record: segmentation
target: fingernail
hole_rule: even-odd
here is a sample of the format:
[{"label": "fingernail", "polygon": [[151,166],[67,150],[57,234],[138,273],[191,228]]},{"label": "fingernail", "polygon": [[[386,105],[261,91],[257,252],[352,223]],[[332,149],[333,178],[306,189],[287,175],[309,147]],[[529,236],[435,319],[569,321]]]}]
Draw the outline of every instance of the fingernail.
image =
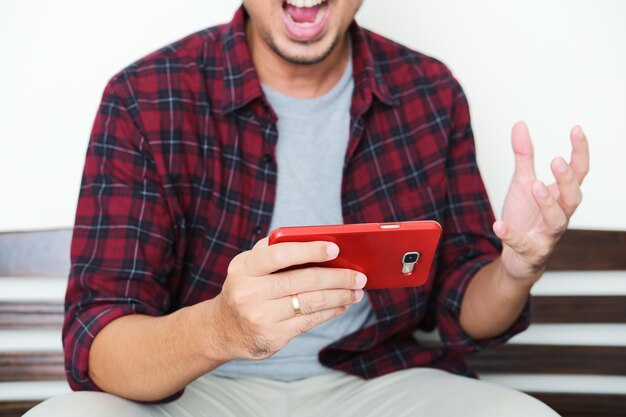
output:
[{"label": "fingernail", "polygon": [[556,163],[558,171],[563,174],[564,173],[567,171],[567,165],[564,160],[560,159],[557,159],[557,163]]},{"label": "fingernail", "polygon": [[327,254],[330,260],[336,258],[339,252],[339,247],[335,244],[329,244],[326,249]]},{"label": "fingernail", "polygon": [[547,198],[549,194],[549,192],[547,188],[543,183],[539,182],[537,188],[537,194],[542,198]]},{"label": "fingernail", "polygon": [[356,283],[357,287],[362,288],[364,287],[367,281],[367,277],[362,273],[358,273],[356,276]]},{"label": "fingernail", "polygon": [[576,127],[577,133],[581,138],[585,138],[586,136],[581,126],[578,126]]},{"label": "fingernail", "polygon": [[364,291],[362,290],[355,290],[354,294],[356,301],[354,302],[358,303],[359,302],[363,299],[364,295]]}]

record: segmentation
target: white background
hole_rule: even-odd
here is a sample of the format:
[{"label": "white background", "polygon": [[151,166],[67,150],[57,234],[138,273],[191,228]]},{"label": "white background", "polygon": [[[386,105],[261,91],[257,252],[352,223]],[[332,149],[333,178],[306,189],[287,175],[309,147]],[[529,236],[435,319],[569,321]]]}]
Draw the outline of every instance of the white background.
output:
[{"label": "white background", "polygon": [[[535,143],[539,178],[551,180],[548,166],[552,157],[569,155],[568,131],[573,124],[582,123],[591,141],[592,171],[584,185],[585,199],[572,221],[572,227],[626,230],[626,24],[626,2],[618,0],[529,0],[522,2],[491,0],[458,1],[448,0],[366,0],[358,16],[361,24],[405,44],[443,60],[453,69],[470,99],[481,167],[496,213],[500,211],[513,166],[509,128],[519,119],[528,121]],[[72,225],[88,135],[104,86],[112,75],[138,58],[191,32],[228,20],[240,2],[233,0],[147,0],[92,2],[61,0],[53,2],[29,0],[2,0],[0,12],[0,230],[47,228]]]}]

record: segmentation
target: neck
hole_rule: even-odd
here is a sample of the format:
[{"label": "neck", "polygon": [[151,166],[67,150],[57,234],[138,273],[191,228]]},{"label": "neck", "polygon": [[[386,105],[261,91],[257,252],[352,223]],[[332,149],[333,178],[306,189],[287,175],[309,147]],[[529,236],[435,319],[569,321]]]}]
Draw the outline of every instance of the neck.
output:
[{"label": "neck", "polygon": [[345,34],[329,55],[321,62],[313,64],[296,64],[287,61],[275,53],[251,26],[250,20],[246,27],[248,45],[250,49],[252,60],[261,83],[285,95],[300,98],[311,98],[318,97],[331,90],[341,77],[348,62],[349,55],[348,35]]}]

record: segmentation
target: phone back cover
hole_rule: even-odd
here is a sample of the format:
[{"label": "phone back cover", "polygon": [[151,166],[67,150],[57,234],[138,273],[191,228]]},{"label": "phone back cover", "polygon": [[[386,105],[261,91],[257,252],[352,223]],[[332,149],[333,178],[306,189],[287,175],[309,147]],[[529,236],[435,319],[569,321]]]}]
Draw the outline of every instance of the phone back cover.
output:
[{"label": "phone back cover", "polygon": [[[427,282],[441,233],[441,226],[436,221],[414,221],[412,222],[356,224],[346,225],[287,227],[277,229],[270,237],[270,244],[289,242],[328,241],[338,244],[341,253],[335,260],[317,264],[306,264],[298,267],[317,266],[346,268],[362,272],[368,276],[367,289],[419,286]],[[419,252],[420,256],[411,273],[407,274],[402,272],[404,255],[409,252]]]}]

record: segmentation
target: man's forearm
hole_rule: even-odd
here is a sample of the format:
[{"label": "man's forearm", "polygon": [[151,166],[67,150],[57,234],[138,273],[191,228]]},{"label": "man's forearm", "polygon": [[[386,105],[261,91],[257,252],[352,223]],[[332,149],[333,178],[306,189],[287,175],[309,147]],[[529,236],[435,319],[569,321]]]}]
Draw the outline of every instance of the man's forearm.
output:
[{"label": "man's forearm", "polygon": [[495,261],[482,268],[474,277],[468,287],[461,306],[460,321],[461,326],[466,333],[475,339],[483,339],[496,336],[503,333],[515,322],[522,310],[527,300],[534,279],[522,282],[506,275],[499,257]]},{"label": "man's forearm", "polygon": [[164,317],[153,317],[142,315],[130,315],[114,320],[98,333],[91,347],[89,359],[89,374],[93,381],[104,391],[127,398],[140,401],[156,401],[167,397],[179,391],[196,378],[220,365],[224,362],[213,348],[211,338],[218,337],[217,332],[211,332],[210,318],[211,300],[191,307],[187,307]]}]

